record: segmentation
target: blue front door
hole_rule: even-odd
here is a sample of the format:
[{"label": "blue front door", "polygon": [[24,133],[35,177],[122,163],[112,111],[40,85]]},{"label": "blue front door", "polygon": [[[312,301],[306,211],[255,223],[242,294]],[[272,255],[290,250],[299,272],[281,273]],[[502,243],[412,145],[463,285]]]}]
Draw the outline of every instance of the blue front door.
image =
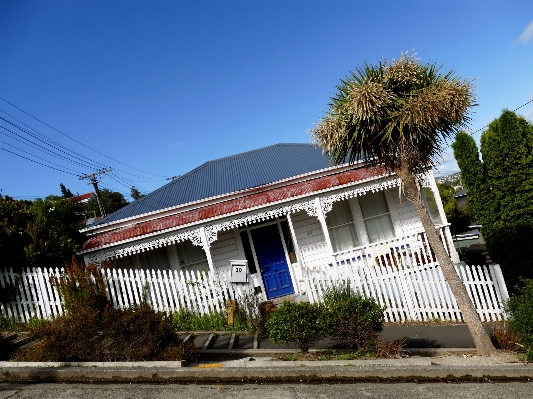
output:
[{"label": "blue front door", "polygon": [[268,299],[294,293],[294,290],[283,246],[277,224],[267,226],[251,230],[252,239],[258,263],[262,276],[266,293]]}]

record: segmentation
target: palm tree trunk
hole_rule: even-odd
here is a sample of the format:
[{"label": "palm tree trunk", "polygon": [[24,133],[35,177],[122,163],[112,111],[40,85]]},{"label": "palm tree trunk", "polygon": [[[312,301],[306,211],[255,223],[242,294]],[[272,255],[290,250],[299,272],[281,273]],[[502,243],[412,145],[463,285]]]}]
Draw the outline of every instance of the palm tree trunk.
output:
[{"label": "palm tree trunk", "polygon": [[414,173],[404,166],[397,169],[396,172],[404,185],[406,191],[407,197],[412,203],[416,210],[424,228],[430,245],[441,267],[444,276],[456,300],[473,339],[479,355],[484,356],[496,356],[497,352],[481,322],[476,310],[469,296],[463,283],[459,277],[450,258],[446,252],[444,245],[438,234],[422,199]]}]

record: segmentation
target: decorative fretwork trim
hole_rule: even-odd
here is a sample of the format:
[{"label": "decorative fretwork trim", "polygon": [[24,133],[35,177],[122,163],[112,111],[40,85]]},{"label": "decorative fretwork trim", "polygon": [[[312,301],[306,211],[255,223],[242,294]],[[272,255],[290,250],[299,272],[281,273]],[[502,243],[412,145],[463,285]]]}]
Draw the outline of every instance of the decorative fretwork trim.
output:
[{"label": "decorative fretwork trim", "polygon": [[[310,216],[318,217],[318,211],[314,197],[276,206],[271,208],[233,217],[218,223],[212,223],[205,226],[205,237],[208,247],[216,240],[219,232],[241,227],[253,223],[272,219],[296,212],[304,211]],[[90,262],[98,263],[115,258],[119,258],[170,245],[190,239],[194,245],[204,247],[201,227],[185,231],[177,232],[176,231],[159,236],[152,237],[135,244],[125,245],[119,248],[96,251],[85,255]],[[354,186],[339,190],[332,194],[319,197],[324,214],[331,211],[333,202],[364,195],[368,192],[376,192],[399,186],[401,181],[397,176],[392,176]],[[431,186],[432,171],[431,170],[417,176],[422,187]]]},{"label": "decorative fretwork trim", "polygon": [[[358,196],[364,195],[368,192],[372,192],[372,193],[400,186],[401,180],[397,177],[390,177],[390,178],[376,182],[372,182],[333,193],[335,194],[320,197],[320,201],[324,215],[331,211],[333,202],[339,201]],[[417,179],[422,187],[431,187],[431,179],[433,179],[433,174],[431,170],[424,173],[417,174]]]},{"label": "decorative fretwork trim", "polygon": [[426,173],[421,173],[417,174],[417,178],[422,188],[427,187],[431,188],[432,184],[432,181],[434,181],[434,177],[433,173],[431,169],[430,169],[425,172]]},{"label": "decorative fretwork trim", "polygon": [[104,261],[117,258],[121,258],[135,254],[178,243],[189,239],[193,245],[203,247],[203,243],[201,237],[201,230],[198,228],[185,231],[175,232],[160,236],[148,239],[138,243],[114,249],[110,249],[87,254],[85,256],[89,261],[91,263],[100,264]]},{"label": "decorative fretwork trim", "polygon": [[317,211],[314,199],[301,201],[285,205],[280,205],[276,207],[265,210],[244,215],[218,223],[210,224],[206,226],[206,232],[207,240],[209,245],[217,239],[217,235],[219,231],[224,231],[229,230],[257,222],[264,221],[287,215],[287,214],[300,211],[304,211],[311,216],[317,216]]},{"label": "decorative fretwork trim", "polygon": [[326,214],[332,210],[332,206],[333,202],[335,202],[358,196],[364,195],[369,191],[373,193],[395,187],[399,186],[400,182],[400,179],[396,177],[383,180],[378,182],[374,182],[358,186],[354,188],[347,189],[327,196],[320,197],[320,201],[324,214]]}]

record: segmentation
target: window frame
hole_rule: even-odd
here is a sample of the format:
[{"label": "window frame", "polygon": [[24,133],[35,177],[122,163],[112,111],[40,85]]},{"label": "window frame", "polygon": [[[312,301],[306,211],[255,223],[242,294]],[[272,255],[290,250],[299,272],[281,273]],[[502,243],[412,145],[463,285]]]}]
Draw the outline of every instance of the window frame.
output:
[{"label": "window frame", "polygon": [[[356,215],[353,208],[352,198],[343,200],[334,202],[332,205],[334,206],[336,202],[337,203],[346,201],[348,205],[348,211],[351,212],[352,221],[336,225],[331,227],[327,225],[327,213],[325,216],[327,232],[328,232],[330,242],[332,243],[332,247],[333,253],[340,253],[354,249],[363,246],[362,238],[358,231],[359,227],[356,221]],[[358,241],[357,245],[352,248],[339,251],[335,251],[333,247],[333,240],[330,231],[343,226],[352,224],[355,232],[355,236]],[[329,213],[333,211],[333,207],[332,209]]]},{"label": "window frame", "polygon": [[208,260],[206,251],[201,247],[197,247],[199,248],[204,252],[205,258],[205,259],[200,260],[184,264],[181,264],[180,251],[179,253],[178,246],[181,244],[183,244],[188,241],[190,244],[194,246],[194,245],[191,240],[185,240],[176,243],[170,247],[174,253],[179,270],[180,270],[186,267],[198,265],[199,264],[205,262],[208,264]]},{"label": "window frame", "polygon": [[[383,192],[389,212],[382,214],[373,216],[366,219],[363,216],[359,200],[359,196],[357,197],[348,198],[341,201],[347,201],[349,205],[349,208],[352,213],[353,222],[355,230],[357,236],[359,240],[359,245],[349,249],[335,252],[333,250],[333,255],[341,254],[347,252],[353,251],[372,244],[369,238],[365,222],[365,220],[389,214],[395,237],[399,236],[397,219],[393,211],[396,209],[391,196],[390,189],[377,192]],[[330,227],[326,226],[329,235]],[[367,193],[366,195],[372,194],[374,193]],[[342,226],[341,224],[334,227]],[[331,242],[331,234],[329,237]],[[352,222],[348,222],[347,224],[352,223]]]}]

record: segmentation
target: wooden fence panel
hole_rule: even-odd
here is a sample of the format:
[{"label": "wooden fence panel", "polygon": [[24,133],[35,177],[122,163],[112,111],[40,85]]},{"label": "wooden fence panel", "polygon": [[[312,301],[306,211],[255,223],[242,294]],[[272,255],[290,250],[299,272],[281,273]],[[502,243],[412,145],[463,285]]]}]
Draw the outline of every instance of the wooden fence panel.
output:
[{"label": "wooden fence panel", "polygon": [[[385,248],[377,247],[372,249],[374,255],[364,255],[344,260],[335,265],[321,265],[311,269],[302,269],[302,276],[308,299],[312,302],[319,302],[328,288],[340,282],[347,282],[366,297],[372,297],[382,306],[386,306],[385,315],[387,321],[401,322],[410,320],[425,321],[437,318],[444,320],[462,321],[461,313],[438,264],[425,244],[425,236],[419,235],[420,239],[412,246]],[[253,293],[253,284],[235,284],[230,282],[230,270],[219,271],[215,274],[208,272],[113,269],[100,270],[107,287],[106,296],[114,308],[125,308],[145,301],[155,310],[171,313],[181,309],[203,314],[223,311],[225,300],[236,300]],[[57,291],[50,282],[51,275],[59,277],[62,269],[27,269],[17,276],[11,269],[0,269],[0,284],[3,288],[8,284],[18,283],[18,291],[15,301],[7,304],[0,304],[0,311],[4,316],[13,317],[26,321],[32,317],[53,318],[64,313],[64,309]],[[503,312],[503,302],[509,298],[499,265],[475,266],[455,265],[456,269],[464,283],[482,321],[502,320],[505,316]]]}]

